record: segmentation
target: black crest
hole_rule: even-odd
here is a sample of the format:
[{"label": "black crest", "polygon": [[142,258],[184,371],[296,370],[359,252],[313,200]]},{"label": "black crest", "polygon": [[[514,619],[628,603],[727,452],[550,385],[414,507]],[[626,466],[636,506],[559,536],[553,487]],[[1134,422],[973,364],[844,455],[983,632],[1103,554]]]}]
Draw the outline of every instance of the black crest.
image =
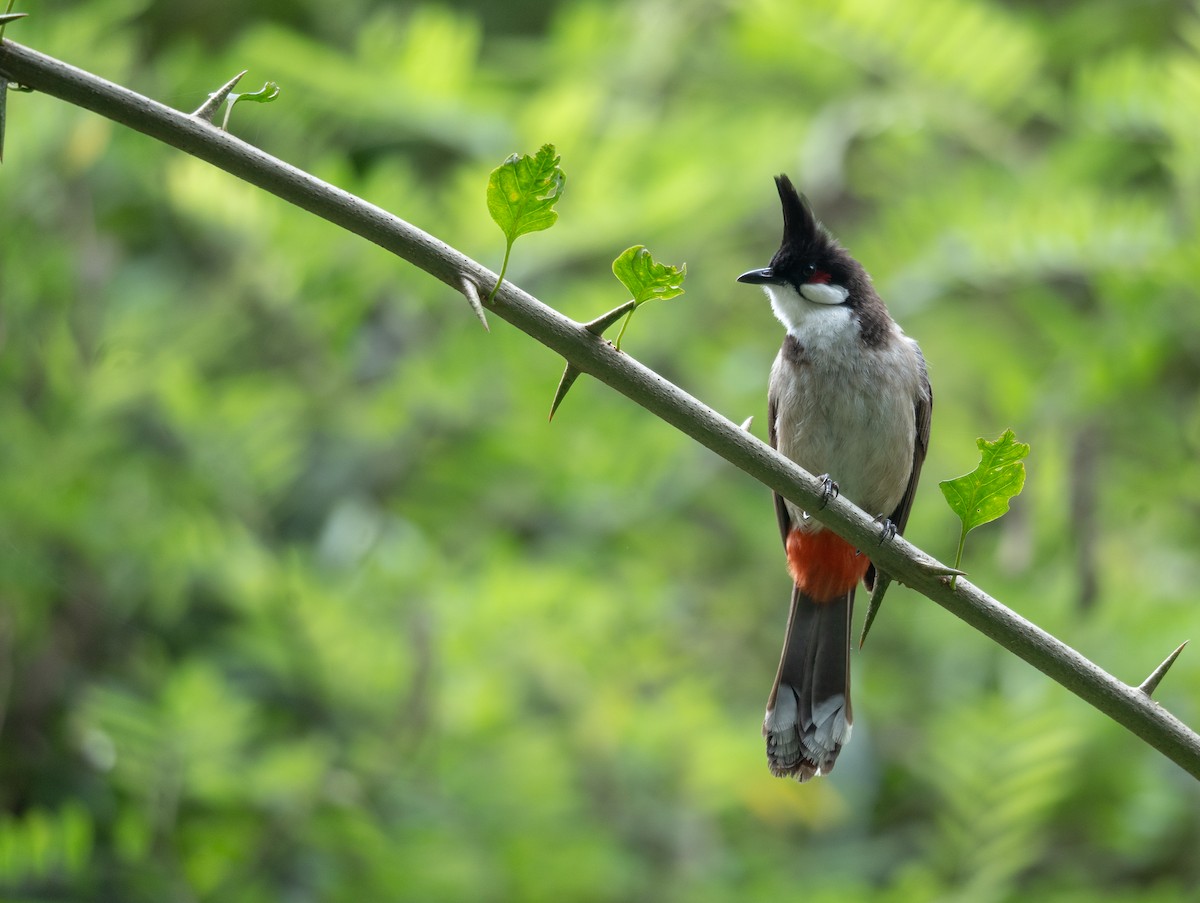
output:
[{"label": "black crest", "polygon": [[778,274],[786,276],[798,275],[799,268],[810,264],[826,270],[842,270],[845,265],[839,266],[845,255],[844,251],[816,218],[806,198],[798,192],[787,175],[781,174],[775,178],[783,212],[784,228],[780,247],[771,261],[771,268]]},{"label": "black crest", "polygon": [[888,341],[890,319],[865,270],[816,218],[805,197],[798,192],[788,177],[781,174],[775,178],[783,212],[784,230],[781,245],[767,268],[743,274],[740,281],[758,284],[789,283],[798,289],[807,282],[829,282],[843,287],[849,292],[845,304],[855,312],[864,342],[872,347]]}]

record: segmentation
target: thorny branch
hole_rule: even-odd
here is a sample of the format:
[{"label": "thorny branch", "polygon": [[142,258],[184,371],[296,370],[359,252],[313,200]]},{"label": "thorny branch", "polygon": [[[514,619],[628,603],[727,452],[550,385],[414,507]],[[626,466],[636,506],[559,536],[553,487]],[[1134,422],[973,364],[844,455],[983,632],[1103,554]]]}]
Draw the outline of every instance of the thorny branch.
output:
[{"label": "thorny branch", "polygon": [[[900,537],[880,546],[878,523],[841,497],[820,508],[821,482],[757,439],[586,328],[555,311],[507,281],[485,308],[563,356],[570,365],[604,382],[775,491],[808,510],[824,524],[869,553],[879,569],[931,599],[1134,733],[1200,779],[1200,736],[1152,700],[1149,693],[1165,669],[1161,665],[1141,687],[1126,684],[962,578],[951,584],[952,571]],[[441,241],[385,211],[262,152],[205,122],[13,42],[0,45],[0,77],[100,114],[190,154],[383,247],[466,295],[481,316],[476,300],[495,284],[497,275]]]}]

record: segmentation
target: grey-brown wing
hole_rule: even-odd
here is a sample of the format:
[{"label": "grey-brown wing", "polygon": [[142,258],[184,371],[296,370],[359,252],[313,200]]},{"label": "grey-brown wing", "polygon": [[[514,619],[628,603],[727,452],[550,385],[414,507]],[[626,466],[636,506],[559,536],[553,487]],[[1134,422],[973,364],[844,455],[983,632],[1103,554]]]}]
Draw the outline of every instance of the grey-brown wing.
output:
[{"label": "grey-brown wing", "polygon": [[[914,404],[915,426],[916,426],[912,467],[907,485],[901,500],[888,518],[895,527],[898,533],[903,533],[910,514],[922,467],[927,453],[930,435],[933,396],[923,357],[920,357],[921,369],[921,386]],[[873,589],[874,585],[875,569],[872,563],[863,580],[868,589]]]},{"label": "grey-brown wing", "polygon": [[[773,493],[776,513],[782,540],[786,546],[787,537],[791,529],[791,522],[784,499],[779,493]],[[773,392],[768,392],[768,436],[770,446],[774,449],[778,449],[776,424],[778,409],[778,402]]]},{"label": "grey-brown wing", "polygon": [[898,505],[889,518],[895,526],[898,533],[902,533],[906,525],[910,513],[923,464],[927,453],[930,434],[933,399],[931,387],[922,356],[921,361],[921,390],[914,404],[916,428],[912,467],[906,489]]}]

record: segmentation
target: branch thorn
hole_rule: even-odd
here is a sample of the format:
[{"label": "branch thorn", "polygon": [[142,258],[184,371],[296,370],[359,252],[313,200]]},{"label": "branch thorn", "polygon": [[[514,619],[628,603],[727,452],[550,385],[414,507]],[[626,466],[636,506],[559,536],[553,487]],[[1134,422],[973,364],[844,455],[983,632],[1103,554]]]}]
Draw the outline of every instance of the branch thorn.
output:
[{"label": "branch thorn", "polygon": [[939,563],[931,559],[921,564],[927,572],[934,575],[942,577],[956,577],[966,576],[967,572]]},{"label": "branch thorn", "polygon": [[859,649],[863,647],[869,631],[881,605],[885,593],[892,580],[891,576],[876,569],[874,582],[870,599],[868,603],[868,608],[859,640]]},{"label": "branch thorn", "polygon": [[[637,306],[637,302],[633,298],[624,304],[606,313],[583,325],[584,329],[596,336],[602,337],[605,330],[611,326]],[[552,421],[556,412],[567,393],[582,373],[574,364],[567,362],[554,397],[548,420]]]},{"label": "branch thorn", "polygon": [[1162,679],[1189,642],[1184,641],[1136,688],[1150,698]]},{"label": "branch thorn", "polygon": [[637,306],[637,302],[632,299],[624,304],[608,312],[585,324],[584,327],[588,332],[601,337],[605,330],[611,326]]},{"label": "branch thorn", "polygon": [[754,415],[752,415],[740,424],[740,428],[745,431],[749,432],[753,423],[754,419]]},{"label": "branch thorn", "polygon": [[555,413],[569,390],[582,372],[574,365],[569,362],[566,365],[556,391],[549,416],[547,421],[552,421]]},{"label": "branch thorn", "polygon": [[479,294],[477,286],[466,276],[460,277],[460,287],[462,292],[471,308],[484,327],[486,331],[490,332],[490,328],[487,321],[482,301]]},{"label": "branch thorn", "polygon": [[221,105],[248,70],[242,70],[218,90],[210,94],[205,103],[190,115],[212,124],[216,113]]}]

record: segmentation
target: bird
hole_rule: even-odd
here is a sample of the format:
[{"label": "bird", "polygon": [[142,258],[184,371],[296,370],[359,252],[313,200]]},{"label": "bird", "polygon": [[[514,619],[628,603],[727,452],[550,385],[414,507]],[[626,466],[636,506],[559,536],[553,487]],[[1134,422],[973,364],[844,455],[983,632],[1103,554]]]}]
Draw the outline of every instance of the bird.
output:
[{"label": "bird", "polygon": [[[824,505],[838,493],[881,521],[881,541],[905,528],[928,447],[933,399],[925,360],[917,343],[893,320],[863,266],[829,233],[785,174],[775,178],[784,220],[782,243],[766,267],[742,273],[737,281],[761,286],[786,333],[769,375],[768,432],[771,446],[822,481]],[[850,628],[855,590],[860,580],[871,589],[876,574],[868,556],[811,517],[809,512],[775,493],[775,510],[793,585],[784,644],[762,729],[771,773],[803,782],[830,772],[850,736],[853,722],[850,692]]]}]

